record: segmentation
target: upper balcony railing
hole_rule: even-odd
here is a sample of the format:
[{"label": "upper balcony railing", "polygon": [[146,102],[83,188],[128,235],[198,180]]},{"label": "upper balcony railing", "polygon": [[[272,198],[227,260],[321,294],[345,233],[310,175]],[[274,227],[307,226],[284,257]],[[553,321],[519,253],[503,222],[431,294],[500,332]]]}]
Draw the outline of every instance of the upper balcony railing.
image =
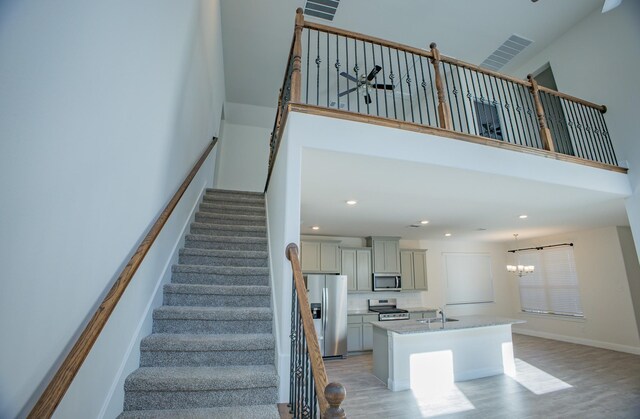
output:
[{"label": "upper balcony railing", "polygon": [[433,42],[428,51],[344,30],[305,21],[300,8],[296,13],[295,30],[279,100],[278,110],[271,140],[269,174],[279,147],[280,132],[291,106],[303,105],[309,111],[383,124],[393,121],[394,125],[410,129],[428,128],[436,134],[542,154],[546,156],[625,172],[618,165],[604,118],[606,107],[540,86],[532,76],[522,80],[442,55]]}]

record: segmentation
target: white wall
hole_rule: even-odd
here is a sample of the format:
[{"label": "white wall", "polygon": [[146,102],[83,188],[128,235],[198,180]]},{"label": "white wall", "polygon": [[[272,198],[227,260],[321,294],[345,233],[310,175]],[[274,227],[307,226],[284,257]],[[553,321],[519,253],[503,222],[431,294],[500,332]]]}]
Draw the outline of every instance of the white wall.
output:
[{"label": "white wall", "polygon": [[225,121],[223,135],[220,140],[221,144],[218,176],[216,180],[216,188],[234,190],[263,192],[265,186],[269,153],[270,130],[265,128],[232,124]]},{"label": "white wall", "polygon": [[640,107],[640,85],[637,81],[637,75],[640,64],[640,1],[624,1],[619,7],[603,15],[598,9],[513,73],[518,77],[522,77],[539,69],[547,63],[551,65],[559,90],[590,101],[606,105],[608,109],[604,116],[610,133],[618,160],[622,162],[627,162],[629,169],[628,173],[633,192],[632,197],[627,200],[627,212],[635,240],[635,247],[640,249],[640,144],[637,139],[640,128],[640,120],[637,116],[637,111]]},{"label": "white wall", "polygon": [[290,141],[289,129],[285,128],[282,138],[278,158],[275,163],[266,196],[270,262],[272,290],[272,304],[274,311],[274,328],[276,343],[276,367],[280,376],[279,387],[279,402],[289,402],[289,396],[290,334],[291,326],[292,271],[290,262],[285,256],[286,246],[290,243],[295,243],[299,246],[300,224],[300,206],[301,152],[299,146]]},{"label": "white wall", "polygon": [[[177,188],[217,130],[225,94],[218,0],[158,1],[97,1],[65,0],[53,3],[10,0],[0,3],[0,124],[3,133],[0,145],[0,188],[3,198],[0,208],[0,263],[3,267],[0,301],[0,416],[9,418],[26,413],[73,341],[152,222]],[[151,329],[144,315],[148,304],[158,303],[152,298],[200,190],[211,181],[213,167],[211,160],[188,194],[145,262],[109,323],[59,409],[60,417],[113,417],[121,406],[110,405],[109,389],[118,403],[122,400],[121,380],[135,365],[137,337]]]},{"label": "white wall", "polygon": [[524,325],[514,325],[514,331],[611,349],[640,354],[640,339],[629,287],[629,280],[623,254],[622,244],[616,227],[602,228],[528,240],[522,240],[519,247],[527,247],[569,242],[574,243],[573,247],[584,319],[569,319],[556,316],[538,315],[521,313],[518,283],[515,277],[510,284],[512,298],[515,303],[514,316],[527,321]]}]

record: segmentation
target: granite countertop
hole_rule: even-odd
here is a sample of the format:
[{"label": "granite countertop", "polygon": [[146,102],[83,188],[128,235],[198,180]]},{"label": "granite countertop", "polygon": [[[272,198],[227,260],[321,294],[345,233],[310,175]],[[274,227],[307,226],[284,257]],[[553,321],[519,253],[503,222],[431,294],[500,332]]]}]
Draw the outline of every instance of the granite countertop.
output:
[{"label": "granite countertop", "polygon": [[500,317],[486,316],[453,316],[459,321],[454,321],[446,322],[443,329],[441,321],[423,322],[415,320],[380,321],[370,322],[373,326],[393,332],[401,334],[413,334],[435,332],[441,332],[464,329],[493,326],[524,323],[525,321]]},{"label": "granite countertop", "polygon": [[405,310],[406,310],[411,313],[414,312],[436,312],[437,310],[436,308],[424,307],[398,307]]}]

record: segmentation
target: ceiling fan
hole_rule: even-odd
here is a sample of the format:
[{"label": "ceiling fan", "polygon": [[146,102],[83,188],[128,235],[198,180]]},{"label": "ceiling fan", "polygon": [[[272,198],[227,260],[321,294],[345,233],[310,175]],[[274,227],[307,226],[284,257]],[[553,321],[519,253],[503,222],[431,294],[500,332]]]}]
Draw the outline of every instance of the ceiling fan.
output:
[{"label": "ceiling fan", "polygon": [[363,74],[358,78],[351,75],[345,72],[341,72],[340,75],[356,83],[356,86],[338,94],[338,98],[358,90],[362,91],[366,104],[373,103],[370,95],[370,88],[388,90],[393,90],[393,84],[373,83],[378,73],[382,70],[382,66],[375,65],[368,75]]}]

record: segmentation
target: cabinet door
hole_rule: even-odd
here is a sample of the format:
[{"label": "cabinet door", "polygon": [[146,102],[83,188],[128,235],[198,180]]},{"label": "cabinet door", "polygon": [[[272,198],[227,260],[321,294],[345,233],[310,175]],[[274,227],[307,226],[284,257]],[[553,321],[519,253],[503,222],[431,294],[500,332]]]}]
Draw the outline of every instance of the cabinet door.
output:
[{"label": "cabinet door", "polygon": [[385,247],[383,241],[374,241],[372,246],[373,252],[374,272],[386,272],[385,257]]},{"label": "cabinet door", "polygon": [[301,241],[301,249],[300,253],[301,261],[301,267],[302,271],[313,272],[321,272],[320,259],[320,242],[309,242]]},{"label": "cabinet door", "polygon": [[340,258],[339,247],[337,243],[320,243],[320,270],[323,272],[335,273],[340,272]]},{"label": "cabinet door", "polygon": [[348,324],[347,347],[347,351],[362,351],[362,324]]},{"label": "cabinet door", "polygon": [[372,325],[370,324],[363,324],[362,327],[362,350],[372,350],[373,348],[373,338]]},{"label": "cabinet door", "polygon": [[413,262],[414,284],[415,289],[424,290],[428,289],[427,277],[426,256],[426,252],[421,251],[413,252]]},{"label": "cabinet door", "polygon": [[399,242],[394,240],[384,240],[384,246],[385,268],[384,272],[388,272],[393,273],[400,272],[399,253]]},{"label": "cabinet door", "polygon": [[371,250],[367,249],[363,249],[361,250],[357,250],[356,255],[356,264],[357,290],[362,291],[372,291],[371,255]]},{"label": "cabinet door", "polygon": [[413,251],[400,251],[400,260],[401,272],[402,290],[411,290],[415,289],[414,282],[413,256]]},{"label": "cabinet door", "polygon": [[347,276],[347,287],[348,291],[354,291],[358,290],[357,280],[358,280],[357,270],[356,253],[356,249],[343,249],[341,252],[341,274]]}]

